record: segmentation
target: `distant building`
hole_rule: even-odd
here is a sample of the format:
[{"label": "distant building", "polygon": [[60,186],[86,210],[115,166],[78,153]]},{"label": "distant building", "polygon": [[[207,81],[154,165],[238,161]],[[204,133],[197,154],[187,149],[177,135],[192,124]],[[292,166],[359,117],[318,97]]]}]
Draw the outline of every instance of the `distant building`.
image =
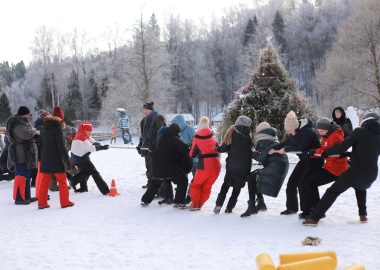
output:
[{"label": "distant building", "polygon": [[185,120],[189,125],[194,126],[195,124],[195,120],[192,114],[166,114],[165,116],[166,124],[169,126],[172,122],[173,118],[178,115],[183,115],[185,119]]},{"label": "distant building", "polygon": [[223,112],[221,112],[219,113],[213,117],[211,119],[212,126],[219,126],[223,119]]}]

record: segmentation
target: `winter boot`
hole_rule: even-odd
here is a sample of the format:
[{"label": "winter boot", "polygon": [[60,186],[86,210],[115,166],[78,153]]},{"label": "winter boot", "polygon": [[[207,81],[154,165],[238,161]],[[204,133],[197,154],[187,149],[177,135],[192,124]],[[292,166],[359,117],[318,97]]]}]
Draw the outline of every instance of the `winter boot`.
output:
[{"label": "winter boot", "polygon": [[230,197],[230,198],[226,207],[225,212],[226,213],[232,213],[232,211],[235,206],[237,202],[237,199],[234,199]]},{"label": "winter boot", "polygon": [[202,205],[202,203],[200,202],[192,202],[189,208],[190,211],[196,211],[201,209]]},{"label": "winter boot", "polygon": [[245,213],[241,214],[241,217],[247,217],[251,215],[257,214],[257,209],[255,205],[255,201],[250,200],[249,202],[248,200],[248,207]]},{"label": "winter boot", "polygon": [[219,193],[216,201],[216,205],[214,209],[214,213],[217,214],[219,214],[225,200],[226,196],[226,194],[223,194]]},{"label": "winter boot", "polygon": [[262,199],[258,198],[257,201],[256,207],[257,211],[267,211],[267,210],[266,203],[265,205],[264,199]]}]

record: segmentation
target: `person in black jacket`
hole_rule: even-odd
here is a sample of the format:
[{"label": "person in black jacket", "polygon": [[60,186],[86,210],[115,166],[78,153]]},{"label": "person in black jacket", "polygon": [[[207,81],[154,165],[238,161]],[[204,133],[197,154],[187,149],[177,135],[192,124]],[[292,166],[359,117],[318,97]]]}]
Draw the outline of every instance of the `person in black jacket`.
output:
[{"label": "person in black jacket", "polygon": [[[288,172],[289,167],[289,163],[287,154],[276,154],[268,155],[268,151],[273,147],[279,143],[276,129],[271,127],[268,122],[262,122],[256,127],[256,131],[254,139],[254,144],[255,150],[252,154],[252,158],[263,164],[264,168],[253,171],[247,178],[249,196],[248,207],[245,213],[242,214],[241,217],[246,217],[252,214],[257,214],[258,211],[266,211],[267,209],[264,201],[263,194],[273,197],[277,197]],[[257,195],[257,205],[255,205],[255,198]]]},{"label": "person in black jacket", "polygon": [[[159,137],[155,149],[152,154],[152,171],[153,177],[145,193],[141,199],[141,205],[146,206],[150,204],[160,187],[163,180],[169,180],[176,184],[177,184],[173,207],[183,209],[188,208],[185,204],[185,200],[187,188],[188,180],[187,174],[192,170],[192,160],[189,155],[189,147],[181,140],[179,135],[182,129],[176,124],[171,124]],[[190,161],[190,164],[186,164],[182,163],[182,157],[186,162]]]},{"label": "person in black jacket", "polygon": [[[138,152],[141,156],[145,158],[146,174],[148,179],[147,184],[142,186],[144,188],[148,188],[149,184],[153,178],[152,171],[152,152],[154,151],[158,135],[158,131],[162,126],[166,126],[165,120],[163,116],[157,113],[153,106],[154,106],[154,102],[148,102],[143,105],[143,111],[146,116],[141,120],[140,124],[141,134],[138,146],[136,148]],[[143,150],[140,148],[145,148]],[[150,149],[146,151],[145,149]]]},{"label": "person in black jacket", "polygon": [[69,200],[69,191],[66,179],[66,170],[65,163],[68,168],[72,166],[69,156],[65,148],[62,131],[65,125],[63,119],[49,115],[44,118],[44,127],[41,131],[41,136],[40,145],[42,150],[41,153],[41,161],[39,173],[41,177],[40,189],[38,197],[38,208],[41,209],[49,208],[51,206],[47,203],[48,197],[48,189],[50,185],[51,176],[53,173],[57,180],[59,188],[60,204],[62,208],[70,207],[75,204]]},{"label": "person in black jacket", "polygon": [[214,213],[219,214],[226,197],[228,191],[230,187],[234,187],[232,193],[225,209],[225,213],[231,213],[237,202],[237,200],[242,188],[245,186],[246,178],[250,172],[252,164],[251,156],[252,140],[250,132],[250,127],[252,120],[246,116],[239,116],[234,125],[231,126],[227,131],[223,139],[223,143],[216,149],[220,153],[227,152],[228,156],[226,159],[226,172],[225,177],[216,201],[216,205],[214,209]]},{"label": "person in black jacket", "polygon": [[[282,154],[289,152],[296,152],[299,159],[288,180],[286,191],[286,209],[279,214],[283,215],[296,214],[298,210],[298,203],[297,188],[300,195],[300,207],[303,212],[305,209],[305,202],[307,202],[307,192],[305,187],[300,184],[303,183],[303,179],[316,172],[323,166],[323,159],[309,157],[308,153],[310,149],[320,148],[320,142],[316,133],[312,126],[312,122],[308,117],[303,117],[298,120],[294,112],[290,111],[287,115],[284,121],[284,128],[287,132],[285,140],[271,149],[268,153],[269,154],[277,153]],[[300,218],[307,214],[302,212],[299,215]]]},{"label": "person in black jacket", "polygon": [[341,107],[336,107],[335,109],[334,107],[332,114],[332,118],[335,123],[341,127],[344,132],[344,138],[345,138],[352,133],[353,129],[351,121],[346,115],[346,114],[343,108]]},{"label": "person in black jacket", "polygon": [[[348,169],[338,177],[332,186],[328,188],[318,204],[313,210],[309,219],[305,220],[302,224],[306,226],[317,226],[320,219],[324,216],[326,212],[332,205],[340,194],[344,192],[351,187],[360,190],[364,191],[371,187],[372,183],[377,179],[378,171],[378,158],[380,154],[380,116],[374,113],[370,113],[364,116],[361,126],[355,129],[344,141],[329,148],[322,154],[323,158],[336,154],[342,154],[352,146],[352,151],[350,155],[350,165]],[[366,208],[367,207],[359,205],[359,216],[361,222],[368,222]],[[366,192],[362,192],[364,197]]]}]

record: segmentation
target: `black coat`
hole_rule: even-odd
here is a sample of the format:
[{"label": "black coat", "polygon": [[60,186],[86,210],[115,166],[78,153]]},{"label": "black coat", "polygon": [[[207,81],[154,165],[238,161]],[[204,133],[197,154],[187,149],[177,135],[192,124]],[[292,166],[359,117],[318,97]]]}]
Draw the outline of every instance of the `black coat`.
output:
[{"label": "black coat", "polygon": [[[343,108],[341,107],[335,107],[332,113],[332,117],[333,121],[341,127],[344,133],[344,138],[345,138],[352,133],[353,129],[352,124],[349,118],[347,118],[346,114]],[[336,119],[335,112],[337,110],[339,110],[342,114],[342,116],[338,119],[337,117]]]},{"label": "black coat", "polygon": [[60,118],[52,116],[47,116],[44,120],[45,122],[44,129],[42,129],[40,134],[41,138],[40,145],[42,150],[41,155],[41,159],[40,172],[47,173],[62,173],[66,171],[64,161],[68,160],[69,156],[65,148],[64,143],[62,129],[65,125],[63,121]]},{"label": "black coat", "polygon": [[286,138],[286,139],[272,149],[278,150],[284,148],[285,152],[303,152],[297,155],[302,163],[308,163],[310,158],[307,152],[311,149],[316,149],[321,147],[319,139],[316,132],[312,127],[312,121],[307,118],[303,118],[299,120],[300,122],[300,127],[297,132],[295,136],[289,135]]},{"label": "black coat", "polygon": [[[139,145],[142,148],[148,148],[152,150],[156,149],[155,148],[156,142],[158,135],[158,131],[162,126],[166,126],[166,124],[163,116],[159,114],[155,111],[152,111],[152,113],[146,116],[142,119],[140,123],[141,135]],[[142,150],[141,152],[141,156],[143,157],[148,156],[150,152],[148,151]]]},{"label": "black coat", "polygon": [[226,173],[224,181],[227,185],[236,188],[242,188],[245,186],[246,178],[249,174],[251,170],[252,164],[251,153],[252,143],[252,139],[250,136],[250,131],[249,127],[245,126],[235,126],[236,130],[232,130],[232,141],[230,145],[224,143],[216,149],[219,153],[228,152],[228,156],[226,159]]},{"label": "black coat", "polygon": [[256,175],[258,175],[257,182],[257,192],[273,197],[277,197],[284,181],[287,175],[289,167],[289,163],[288,159],[287,154],[276,154],[268,155],[268,151],[272,148],[279,143],[277,139],[277,131],[273,128],[268,128],[261,131],[256,135],[255,140],[255,150],[252,154],[252,158],[259,162],[263,164],[264,168],[260,170],[259,174],[255,173],[251,176],[256,178]]},{"label": "black coat", "polygon": [[346,178],[353,188],[361,190],[368,189],[377,178],[378,172],[378,158],[380,154],[380,123],[374,119],[368,120],[362,124],[362,127],[355,128],[353,131],[344,141],[324,151],[324,155],[328,156],[335,154],[343,153],[352,146],[352,151],[350,157],[350,165],[347,171],[344,172],[340,177]]},{"label": "black coat", "polygon": [[154,178],[174,178],[180,175],[185,175],[185,173],[178,161],[179,155],[187,155],[190,159],[188,145],[183,142],[180,138],[179,134],[181,130],[179,126],[175,124],[171,124],[159,137],[154,151],[152,155],[152,170]]}]

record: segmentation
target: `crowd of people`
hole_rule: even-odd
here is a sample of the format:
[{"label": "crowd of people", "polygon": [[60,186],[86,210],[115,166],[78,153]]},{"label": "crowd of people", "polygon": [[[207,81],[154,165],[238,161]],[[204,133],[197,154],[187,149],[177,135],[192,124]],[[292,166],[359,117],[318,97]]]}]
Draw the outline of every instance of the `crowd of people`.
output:
[{"label": "crowd of people", "polygon": [[[342,107],[336,107],[332,112],[332,120],[322,117],[315,124],[314,130],[312,120],[305,116],[297,116],[294,111],[289,112],[284,120],[285,137],[280,141],[277,136],[278,131],[266,122],[260,122],[251,134],[252,119],[243,115],[238,117],[235,123],[229,127],[224,136],[222,142],[218,142],[210,125],[210,119],[205,116],[200,119],[196,130],[186,122],[182,115],[177,115],[168,127],[165,118],[154,109],[154,102],[148,102],[143,105],[144,118],[140,122],[140,139],[136,149],[145,161],[147,183],[141,187],[146,189],[141,199],[141,205],[147,207],[157,195],[163,198],[157,203],[171,205],[178,209],[200,210],[210,197],[213,185],[218,178],[221,171],[220,153],[226,153],[226,170],[223,182],[215,203],[214,213],[219,214],[227,197],[230,186],[232,191],[224,211],[231,214],[237,203],[240,194],[247,182],[249,199],[247,209],[240,217],[247,217],[267,210],[263,195],[277,197],[288,173],[289,167],[288,152],[298,155],[298,161],[288,179],[286,189],[286,208],[280,215],[290,215],[297,214],[305,226],[316,226],[339,195],[351,187],[355,189],[360,222],[368,222],[366,202],[367,190],[376,179],[378,172],[377,164],[380,153],[380,116],[375,113],[369,113],[364,116],[359,127],[353,129],[352,124]],[[0,159],[1,180],[14,179],[13,199],[16,205],[27,205],[38,200],[38,209],[50,208],[48,190],[54,180],[60,195],[60,204],[62,208],[70,207],[75,204],[69,200],[69,188],[77,192],[88,192],[87,182],[91,176],[102,194],[106,195],[111,191],[90,159],[91,152],[109,149],[109,145],[101,145],[90,136],[93,129],[91,122],[82,122],[76,128],[65,125],[64,114],[60,107],[56,106],[51,114],[43,110],[39,110],[39,116],[33,129],[30,122],[31,114],[29,108],[20,105],[17,113],[7,120],[5,137],[0,137],[1,154]],[[124,114],[119,117],[117,128],[121,130],[124,143],[132,143],[132,137],[129,131],[130,122]],[[333,183],[320,199],[318,186]],[[262,168],[252,171],[252,158],[261,164]],[[110,143],[116,142],[117,130],[114,126]],[[36,189],[35,197],[31,193],[32,184]],[[191,172],[192,176],[190,183],[188,176]],[[172,184],[176,185],[174,193]]]}]

